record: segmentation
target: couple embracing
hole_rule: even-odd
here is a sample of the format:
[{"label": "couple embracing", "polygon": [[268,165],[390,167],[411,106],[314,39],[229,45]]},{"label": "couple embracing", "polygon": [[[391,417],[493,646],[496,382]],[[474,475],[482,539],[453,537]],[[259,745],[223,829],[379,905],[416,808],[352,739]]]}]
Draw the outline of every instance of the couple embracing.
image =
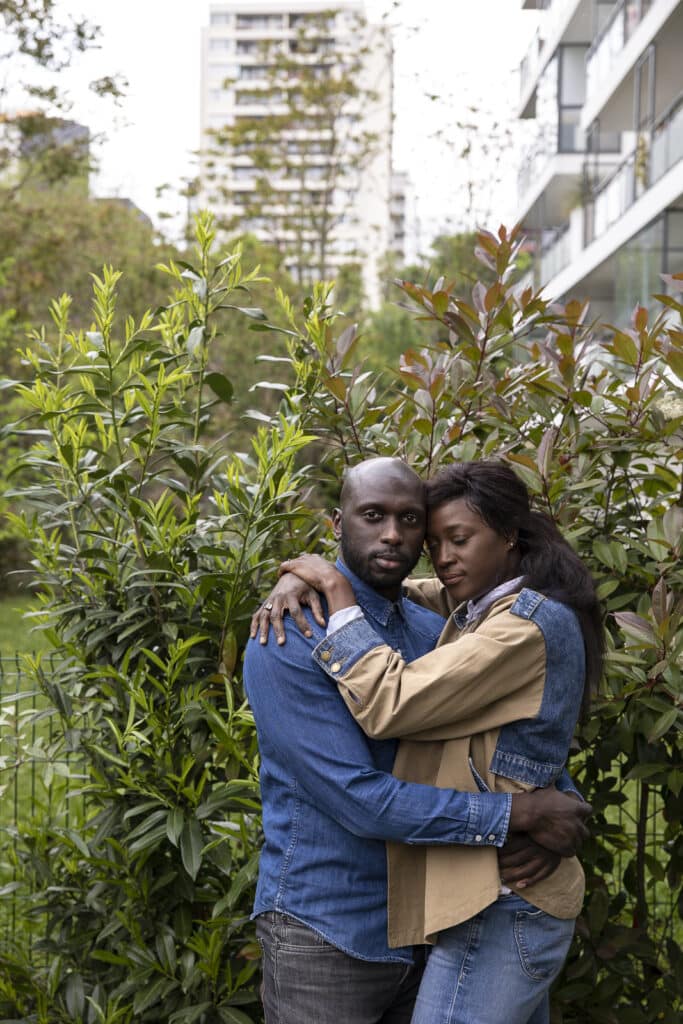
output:
[{"label": "couple embracing", "polygon": [[[342,553],[335,566],[312,554],[284,563],[285,575],[255,618],[245,660],[245,684],[257,725],[261,762],[264,839],[254,913],[263,953],[263,1003],[268,1024],[548,1024],[550,985],[563,965],[583,898],[584,876],[576,856],[590,809],[575,791],[565,766],[576,721],[601,670],[603,638],[600,612],[590,574],[548,517],[530,509],[528,490],[506,463],[481,461],[449,465],[426,484],[398,458],[363,461],[347,473],[333,522]],[[408,580],[426,542],[438,580]],[[299,626],[283,632],[284,608]]]}]

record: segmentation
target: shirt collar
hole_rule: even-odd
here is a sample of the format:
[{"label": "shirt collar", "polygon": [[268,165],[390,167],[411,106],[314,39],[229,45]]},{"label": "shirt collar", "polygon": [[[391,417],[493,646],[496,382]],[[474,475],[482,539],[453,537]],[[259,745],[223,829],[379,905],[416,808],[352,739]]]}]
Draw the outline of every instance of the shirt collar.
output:
[{"label": "shirt collar", "polygon": [[337,569],[348,579],[352,586],[358,605],[367,613],[383,626],[387,626],[391,615],[395,612],[404,617],[403,606],[403,598],[399,597],[397,601],[393,602],[379,594],[375,589],[361,579],[347,567],[339,557],[335,564]]},{"label": "shirt collar", "polygon": [[520,589],[524,581],[524,576],[519,576],[513,579],[508,580],[491,590],[475,601],[471,600],[467,602],[466,606],[460,606],[454,613],[458,627],[462,628],[481,618],[488,609],[498,600],[515,592]]}]

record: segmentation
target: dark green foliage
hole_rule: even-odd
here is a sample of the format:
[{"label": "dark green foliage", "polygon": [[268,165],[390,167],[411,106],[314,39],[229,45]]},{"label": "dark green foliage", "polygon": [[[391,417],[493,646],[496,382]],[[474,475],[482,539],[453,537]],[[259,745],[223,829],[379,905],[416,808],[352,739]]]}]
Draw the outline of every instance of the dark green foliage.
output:
[{"label": "dark green foliage", "polygon": [[[6,949],[0,969],[0,1013],[38,1021],[249,1021],[256,1004],[256,948],[248,921],[260,836],[255,734],[250,713],[244,704],[237,667],[264,572],[269,578],[293,537],[315,528],[298,497],[305,477],[294,458],[310,439],[294,423],[259,429],[248,454],[233,453],[225,439],[210,435],[212,416],[231,396],[231,381],[208,366],[218,310],[231,310],[244,326],[265,319],[260,310],[241,304],[250,275],[242,272],[239,251],[212,263],[210,220],[199,223],[196,261],[166,268],[176,286],[173,301],[158,313],[127,320],[123,336],[114,330],[117,274],[108,269],[94,282],[94,331],[70,333],[66,297],[53,305],[54,329],[25,352],[36,378],[19,389],[35,413],[38,432],[23,465],[33,482],[24,489],[24,529],[32,545],[43,627],[61,657],[55,668],[36,658],[31,667],[57,725],[57,740],[30,755],[48,765],[67,760],[71,780],[69,804],[49,818],[20,824],[19,917],[34,922],[32,951]],[[47,968],[28,970],[29,959],[46,955]],[[29,756],[25,743],[16,756]]]},{"label": "dark green foliage", "polygon": [[[33,478],[25,530],[32,543],[47,632],[62,657],[56,672],[33,666],[61,737],[55,750],[19,752],[52,764],[67,751],[81,795],[71,793],[69,824],[55,814],[40,827],[21,827],[19,904],[24,919],[45,923],[49,967],[29,967],[27,941],[7,951],[0,972],[0,1009],[13,1019],[51,1024],[68,1021],[258,1021],[253,935],[247,919],[259,840],[254,727],[241,696],[239,671],[248,618],[282,554],[318,543],[324,530],[319,510],[336,498],[342,466],[373,454],[400,454],[427,475],[449,459],[501,456],[509,460],[595,573],[606,614],[608,652],[605,677],[579,733],[572,767],[595,810],[595,830],[583,857],[589,889],[569,961],[554,995],[553,1021],[567,1024],[677,1021],[680,1015],[683,770],[681,754],[683,358],[682,303],[667,295],[654,321],[639,307],[625,329],[594,326],[578,302],[559,309],[512,284],[521,242],[515,233],[479,234],[478,249],[488,279],[465,291],[446,276],[432,285],[402,281],[401,292],[431,343],[404,351],[393,380],[357,366],[358,330],[335,322],[328,287],[317,285],[301,311],[280,291],[277,324],[240,291],[250,281],[236,252],[214,266],[209,223],[200,221],[198,258],[169,268],[178,290],[166,309],[112,333],[116,275],[108,270],[95,286],[95,330],[71,336],[65,299],[54,306],[56,328],[31,348],[35,382],[23,388],[40,432],[25,462]],[[276,370],[252,396],[262,426],[248,455],[235,453],[214,433],[234,384],[211,360],[225,316],[258,338],[279,338]]]}]

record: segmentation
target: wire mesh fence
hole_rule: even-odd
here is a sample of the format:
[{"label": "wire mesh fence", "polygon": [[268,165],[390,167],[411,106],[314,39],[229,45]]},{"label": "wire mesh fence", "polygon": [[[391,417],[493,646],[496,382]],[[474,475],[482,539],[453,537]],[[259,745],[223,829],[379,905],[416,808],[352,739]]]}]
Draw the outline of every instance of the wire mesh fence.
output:
[{"label": "wire mesh fence", "polygon": [[[20,865],[21,851],[30,847],[32,835],[44,835],[51,828],[67,828],[76,813],[81,817],[84,810],[82,763],[79,756],[66,751],[55,711],[42,691],[37,677],[21,655],[0,658],[0,938],[10,943],[29,923],[22,914],[26,892],[22,889]],[[41,660],[42,670],[49,675],[55,662],[47,656]],[[30,929],[35,932],[35,920]]]},{"label": "wire mesh fence", "polygon": [[[21,911],[28,903],[18,860],[30,846],[32,830],[35,835],[85,822],[87,812],[83,788],[83,757],[66,749],[63,732],[54,707],[42,690],[36,674],[19,654],[12,658],[0,658],[0,941],[13,942],[27,925]],[[621,782],[619,761],[609,766],[614,778],[614,800],[605,817],[613,829],[616,853],[603,876],[609,893],[624,893],[623,917],[637,924],[646,915],[655,925],[660,941],[683,941],[681,923],[677,911],[677,893],[668,886],[662,865],[665,858],[665,825],[661,790],[641,780]],[[634,886],[625,884],[628,874],[635,871],[642,880],[635,897],[625,895],[634,891]],[[48,676],[57,663],[47,656],[41,662],[42,673]],[[35,935],[35,920],[30,926]]]}]

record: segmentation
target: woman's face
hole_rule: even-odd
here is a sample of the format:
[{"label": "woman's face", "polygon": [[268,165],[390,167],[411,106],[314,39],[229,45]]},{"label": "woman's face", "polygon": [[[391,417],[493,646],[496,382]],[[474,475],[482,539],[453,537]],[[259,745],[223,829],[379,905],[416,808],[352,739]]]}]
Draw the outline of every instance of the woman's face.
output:
[{"label": "woman's face", "polygon": [[485,524],[477,512],[468,507],[464,498],[458,498],[429,510],[427,526],[426,543],[436,572],[440,580],[446,587],[451,598],[456,602],[479,598],[502,582],[519,574],[519,553],[512,537],[503,537]]}]

